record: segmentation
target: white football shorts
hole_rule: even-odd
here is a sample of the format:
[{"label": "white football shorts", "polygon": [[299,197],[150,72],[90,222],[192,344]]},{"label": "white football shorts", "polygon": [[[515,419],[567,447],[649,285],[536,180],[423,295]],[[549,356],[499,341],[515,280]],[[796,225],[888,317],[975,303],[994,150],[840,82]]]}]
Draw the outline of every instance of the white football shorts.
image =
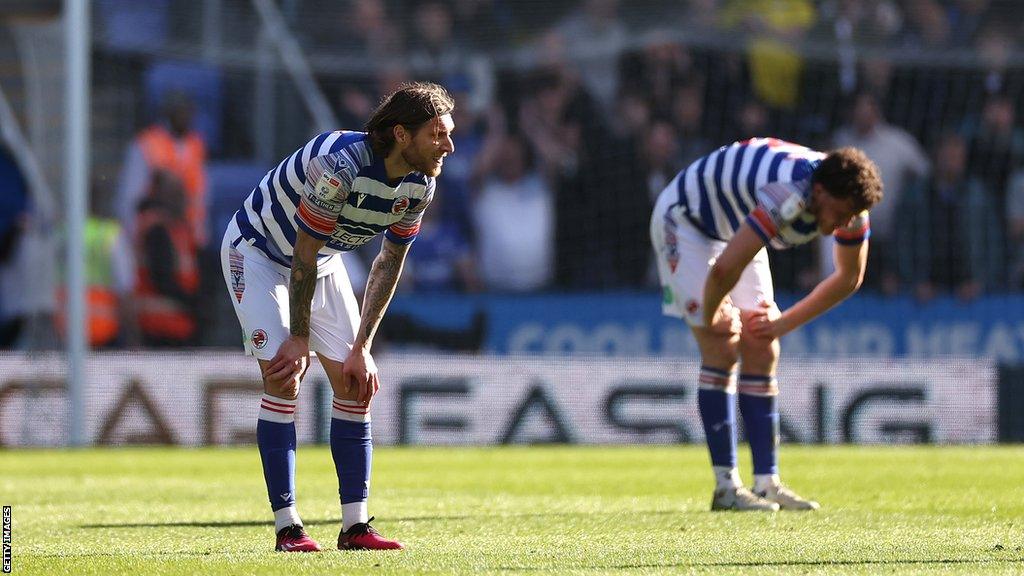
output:
[{"label": "white football shorts", "polygon": [[[243,339],[246,352],[262,360],[271,360],[290,333],[289,296],[289,278],[282,268],[250,245],[241,236],[233,219],[222,241],[221,254],[222,266],[227,289],[243,332]],[[339,264],[332,272],[317,279],[311,306],[309,345],[311,352],[339,362],[344,361],[350,351],[359,322],[358,305],[344,266]]]},{"label": "white football shorts", "polygon": [[[674,180],[660,195],[653,211],[650,226],[650,235],[655,254],[659,278],[662,289],[662,308],[665,315],[684,319],[691,327],[703,327],[703,289],[709,270],[726,246],[726,242],[711,239],[698,230],[687,218],[676,204],[676,184]],[[763,247],[744,270],[737,284],[730,293],[733,304],[743,310],[757,310],[761,301],[774,302],[774,293],[767,251]]]}]

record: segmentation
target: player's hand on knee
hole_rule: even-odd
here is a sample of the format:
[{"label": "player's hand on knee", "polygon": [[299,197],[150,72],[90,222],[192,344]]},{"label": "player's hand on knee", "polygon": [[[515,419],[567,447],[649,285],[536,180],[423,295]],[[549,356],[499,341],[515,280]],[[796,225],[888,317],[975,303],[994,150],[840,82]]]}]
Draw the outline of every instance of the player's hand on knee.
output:
[{"label": "player's hand on knee", "polygon": [[298,374],[281,382],[277,382],[271,383],[279,393],[278,395],[283,398],[293,398],[297,397],[300,384]]},{"label": "player's hand on knee", "polygon": [[300,337],[291,336],[282,344],[263,372],[263,376],[268,385],[277,389],[283,393],[290,391],[293,397],[297,392],[301,378],[309,364],[309,355],[308,340]]},{"label": "player's hand on knee", "polygon": [[714,333],[722,335],[731,336],[739,334],[742,327],[742,323],[739,309],[734,306],[730,299],[726,298],[719,307],[713,320],[712,324],[709,328]]},{"label": "player's hand on knee", "polygon": [[352,385],[356,387],[357,395],[356,399],[367,405],[380,387],[377,368],[370,352],[362,348],[353,348],[344,364],[344,380],[350,384],[346,391],[350,393]]},{"label": "player's hand on knee", "polygon": [[745,320],[745,330],[748,330],[751,335],[758,338],[771,339],[777,338],[781,336],[785,333],[785,329],[781,321],[781,312],[777,305],[773,302],[765,301],[761,301],[759,309],[752,311]]}]

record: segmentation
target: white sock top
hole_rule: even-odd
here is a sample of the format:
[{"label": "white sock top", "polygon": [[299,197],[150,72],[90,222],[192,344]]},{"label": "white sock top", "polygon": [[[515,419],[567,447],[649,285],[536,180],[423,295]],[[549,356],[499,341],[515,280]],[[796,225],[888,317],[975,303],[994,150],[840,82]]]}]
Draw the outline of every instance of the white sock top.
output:
[{"label": "white sock top", "polygon": [[296,506],[290,506],[274,511],[275,521],[275,533],[286,527],[297,524],[302,526],[302,522],[297,512]]}]

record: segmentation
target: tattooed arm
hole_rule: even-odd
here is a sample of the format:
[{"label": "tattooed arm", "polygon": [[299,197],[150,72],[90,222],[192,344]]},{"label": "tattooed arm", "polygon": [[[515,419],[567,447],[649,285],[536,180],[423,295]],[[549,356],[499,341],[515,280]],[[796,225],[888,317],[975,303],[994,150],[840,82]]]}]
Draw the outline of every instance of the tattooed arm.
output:
[{"label": "tattooed arm", "polygon": [[297,393],[299,381],[309,364],[309,354],[308,341],[310,325],[311,303],[317,279],[317,253],[326,242],[313,237],[299,228],[293,252],[289,294],[290,336],[280,347],[263,372],[268,383],[276,387],[287,396]]},{"label": "tattooed arm", "polygon": [[384,241],[380,252],[375,259],[371,267],[363,300],[359,331],[356,335],[354,346],[370,349],[376,331],[389,303],[394,295],[400,275],[403,269],[405,258],[409,248],[409,244],[401,245],[388,241]]},{"label": "tattooed arm", "polygon": [[399,244],[386,240],[371,267],[363,300],[360,324],[351,353],[344,363],[344,372],[357,386],[357,399],[367,403],[380,386],[375,364],[369,352],[378,326],[395,292],[410,244]]},{"label": "tattooed arm", "polygon": [[327,242],[314,238],[300,229],[297,233],[296,243],[293,251],[289,293],[290,332],[293,337],[309,338],[311,303],[317,279],[317,253]]}]

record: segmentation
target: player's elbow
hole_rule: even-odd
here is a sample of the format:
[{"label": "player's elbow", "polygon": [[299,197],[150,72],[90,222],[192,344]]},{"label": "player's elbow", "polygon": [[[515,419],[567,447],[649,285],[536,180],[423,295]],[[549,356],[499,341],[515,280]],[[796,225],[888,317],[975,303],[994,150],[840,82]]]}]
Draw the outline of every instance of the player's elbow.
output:
[{"label": "player's elbow", "polygon": [[313,237],[300,228],[296,234],[296,240],[293,246],[293,257],[307,263],[315,261],[320,249],[326,244],[326,242]]},{"label": "player's elbow", "polygon": [[723,287],[728,290],[732,288],[738,280],[739,272],[733,269],[734,267],[727,266],[718,261],[713,264],[708,274],[708,282],[712,283],[716,286]]}]

